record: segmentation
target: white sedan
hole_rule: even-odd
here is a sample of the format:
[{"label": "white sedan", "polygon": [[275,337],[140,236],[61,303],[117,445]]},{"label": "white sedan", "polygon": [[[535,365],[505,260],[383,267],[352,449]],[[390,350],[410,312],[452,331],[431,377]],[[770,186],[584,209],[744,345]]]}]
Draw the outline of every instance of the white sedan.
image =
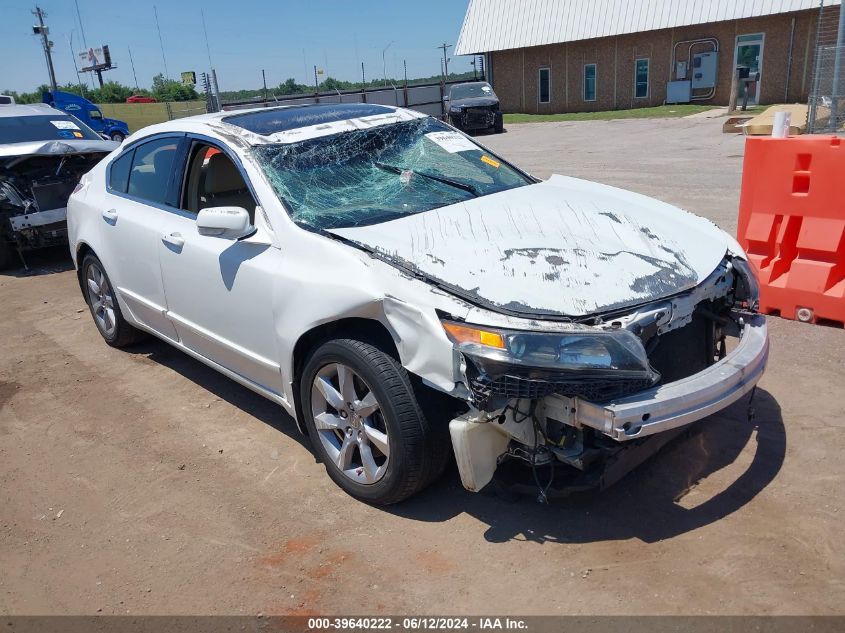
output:
[{"label": "white sedan", "polygon": [[523,462],[545,494],[544,469],[592,475],[632,440],[678,428],[727,406],[752,389],[764,371],[768,348],[765,320],[756,311],[756,283],[738,243],[710,222],[653,199],[595,183],[561,176],[539,181],[442,122],[413,111],[370,104],[299,106],[216,113],[153,125],[135,134],[82,178],[67,207],[70,243],[82,290],[99,332],[109,345],[123,348],[149,332],[282,406],[297,421],[333,480],[350,494],[371,503],[393,504],[421,490],[438,476],[454,451],[464,487],[475,491],[487,484],[503,461]]}]

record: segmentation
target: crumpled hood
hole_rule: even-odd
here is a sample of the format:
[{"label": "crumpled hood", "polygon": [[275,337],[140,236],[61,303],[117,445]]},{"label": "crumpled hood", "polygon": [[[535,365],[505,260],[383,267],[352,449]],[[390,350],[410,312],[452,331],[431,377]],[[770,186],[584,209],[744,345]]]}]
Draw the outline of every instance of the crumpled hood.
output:
[{"label": "crumpled hood", "polygon": [[84,154],[98,152],[110,153],[120,145],[113,141],[81,139],[68,139],[66,140],[31,141],[26,142],[5,144],[0,145],[0,158],[39,155]]},{"label": "crumpled hood", "polygon": [[550,180],[372,226],[332,229],[332,233],[380,253],[388,261],[422,274],[480,305],[519,315],[582,317],[648,302],[693,288],[714,271],[726,254],[730,239],[710,221],[651,198],[593,182],[555,175]]}]

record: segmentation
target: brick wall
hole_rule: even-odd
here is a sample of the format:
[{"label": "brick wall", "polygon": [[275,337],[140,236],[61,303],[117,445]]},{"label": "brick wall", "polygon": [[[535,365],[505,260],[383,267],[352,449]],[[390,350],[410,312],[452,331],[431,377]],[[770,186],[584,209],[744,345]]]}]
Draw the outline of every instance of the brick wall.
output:
[{"label": "brick wall", "polygon": [[[673,48],[676,43],[699,38],[716,38],[720,44],[716,92],[713,98],[699,103],[728,104],[737,35],[764,33],[762,78],[760,103],[805,101],[809,91],[817,13],[813,10],[764,17],[714,23],[497,52],[491,54],[493,83],[505,112],[548,113],[621,109],[660,105],[665,99]],[[635,60],[639,58],[649,58],[649,91],[647,98],[634,98]],[[589,102],[583,100],[584,64],[597,65],[596,100]],[[540,104],[538,97],[538,73],[541,66],[550,68],[551,86],[551,103]],[[790,37],[793,21],[795,26],[788,91],[786,83]],[[688,61],[688,45],[684,44],[677,48],[677,61]],[[693,52],[710,49],[699,46]]]}]

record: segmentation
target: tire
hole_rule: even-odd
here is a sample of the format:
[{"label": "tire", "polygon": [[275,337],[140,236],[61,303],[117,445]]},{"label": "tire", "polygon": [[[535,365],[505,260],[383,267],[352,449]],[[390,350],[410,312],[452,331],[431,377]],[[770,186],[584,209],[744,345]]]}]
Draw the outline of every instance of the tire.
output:
[{"label": "tire", "polygon": [[97,329],[107,344],[116,348],[123,348],[133,344],[144,338],[144,334],[127,322],[123,316],[118,302],[114,294],[113,287],[100,260],[93,253],[88,253],[83,259],[81,270],[82,290]]},{"label": "tire", "polygon": [[124,133],[118,132],[113,132],[110,136],[112,140],[116,142],[121,143],[124,141],[125,137]]},{"label": "tire", "polygon": [[0,237],[0,271],[6,270],[14,266],[15,258],[16,254],[12,243],[7,241],[1,234]]},{"label": "tire", "polygon": [[[419,492],[442,473],[449,454],[448,433],[435,428],[425,415],[406,371],[397,360],[370,343],[351,339],[334,339],[323,343],[312,352],[306,361],[299,386],[301,410],[317,458],[322,461],[331,479],[348,494],[367,503],[385,505],[397,503]],[[347,371],[351,373],[352,392],[345,391],[351,381]],[[338,407],[330,406],[338,398]],[[341,373],[346,376],[342,384]]]},{"label": "tire", "polygon": [[501,133],[504,131],[503,122],[503,115],[500,113],[498,113],[495,118],[494,127],[494,133]]}]

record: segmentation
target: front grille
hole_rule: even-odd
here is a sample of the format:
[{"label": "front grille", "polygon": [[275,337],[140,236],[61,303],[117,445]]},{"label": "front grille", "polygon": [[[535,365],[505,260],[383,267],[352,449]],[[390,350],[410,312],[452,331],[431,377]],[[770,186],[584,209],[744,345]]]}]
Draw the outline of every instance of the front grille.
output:
[{"label": "front grille", "polygon": [[471,127],[488,127],[494,125],[494,113],[490,108],[484,107],[479,107],[477,108],[467,108],[464,113],[464,121],[466,126]]},{"label": "front grille", "polygon": [[470,385],[475,405],[480,408],[484,408],[492,396],[498,396],[510,399],[539,399],[555,394],[571,397],[577,397],[594,402],[603,402],[635,393],[653,386],[653,382],[650,378],[634,379],[627,378],[619,379],[543,379],[522,377],[508,374],[492,377],[482,374],[471,380]]},{"label": "front grille", "polygon": [[32,189],[39,211],[43,211],[61,208],[67,206],[68,199],[72,193],[76,185],[76,181],[72,179],[46,184],[34,185]]}]

